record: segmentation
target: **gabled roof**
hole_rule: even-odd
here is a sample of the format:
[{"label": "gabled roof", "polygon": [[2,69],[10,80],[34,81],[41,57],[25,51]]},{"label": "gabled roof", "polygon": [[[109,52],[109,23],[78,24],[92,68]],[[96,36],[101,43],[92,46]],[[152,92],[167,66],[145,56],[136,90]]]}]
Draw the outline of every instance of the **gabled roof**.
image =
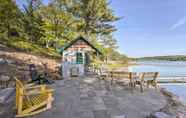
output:
[{"label": "gabled roof", "polygon": [[102,54],[102,52],[94,46],[87,40],[83,37],[81,36],[72,41],[71,42],[60,49],[60,53],[62,53],[62,52],[70,47],[75,43],[80,40],[84,41],[84,42],[97,52],[100,54]]}]

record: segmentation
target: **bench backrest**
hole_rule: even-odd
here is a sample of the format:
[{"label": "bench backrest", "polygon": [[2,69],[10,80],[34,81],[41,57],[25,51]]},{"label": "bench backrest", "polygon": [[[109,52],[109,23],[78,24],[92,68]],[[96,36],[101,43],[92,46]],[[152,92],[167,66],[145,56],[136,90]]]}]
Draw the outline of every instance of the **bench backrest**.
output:
[{"label": "bench backrest", "polygon": [[111,78],[116,78],[120,79],[121,77],[121,79],[126,78],[127,79],[131,79],[137,76],[137,73],[133,72],[117,71],[112,71],[110,72]]},{"label": "bench backrest", "polygon": [[159,73],[157,72],[143,72],[141,75],[141,79],[144,80],[156,80],[157,76],[158,78]]},{"label": "bench backrest", "polygon": [[108,69],[106,68],[98,68],[98,75],[108,74]]}]

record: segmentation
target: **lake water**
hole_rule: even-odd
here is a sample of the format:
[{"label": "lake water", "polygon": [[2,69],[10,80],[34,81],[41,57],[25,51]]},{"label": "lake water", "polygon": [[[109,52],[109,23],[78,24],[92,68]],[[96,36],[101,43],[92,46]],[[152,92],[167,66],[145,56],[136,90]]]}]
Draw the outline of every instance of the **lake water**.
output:
[{"label": "lake water", "polygon": [[[185,78],[186,80],[186,62],[178,62],[162,61],[138,61],[140,62],[135,62],[139,65],[130,66],[129,69],[130,71],[135,72],[159,72],[161,78],[171,78],[178,77]],[[159,86],[161,86],[164,87],[170,91],[174,93],[182,98],[186,101],[186,84],[163,84]]]}]

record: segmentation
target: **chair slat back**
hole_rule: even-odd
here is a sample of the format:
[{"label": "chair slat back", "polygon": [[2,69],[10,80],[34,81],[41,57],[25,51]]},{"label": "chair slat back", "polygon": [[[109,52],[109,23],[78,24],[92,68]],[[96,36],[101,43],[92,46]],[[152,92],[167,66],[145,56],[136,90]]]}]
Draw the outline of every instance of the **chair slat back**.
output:
[{"label": "chair slat back", "polygon": [[24,87],[20,80],[16,78],[14,78],[16,82],[16,106],[17,110],[22,104],[21,105],[20,100],[22,96],[22,95],[24,92]]},{"label": "chair slat back", "polygon": [[22,89],[20,88],[24,89],[24,85],[22,83],[19,79],[15,78],[16,82],[16,89]]}]

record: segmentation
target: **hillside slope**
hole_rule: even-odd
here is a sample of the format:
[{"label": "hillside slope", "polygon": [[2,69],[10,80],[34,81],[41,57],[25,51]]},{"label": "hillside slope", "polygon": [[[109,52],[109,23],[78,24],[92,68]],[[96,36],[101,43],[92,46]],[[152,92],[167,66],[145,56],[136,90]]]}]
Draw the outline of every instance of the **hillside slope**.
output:
[{"label": "hillside slope", "polygon": [[[25,52],[21,52],[16,50],[17,49],[10,48],[4,45],[0,44],[0,63],[1,67],[0,72],[1,75],[16,76],[20,77],[24,76],[28,76],[29,72],[28,71],[29,64],[35,64],[38,70],[43,71],[44,67],[43,68],[43,64],[47,64],[48,70],[50,74],[51,72],[51,76],[52,76],[54,80],[55,78],[56,77],[52,74],[56,71],[56,67],[60,64],[60,60],[58,59],[54,59],[48,58],[45,56],[39,56],[31,54],[29,54]],[[3,63],[5,61],[8,63]]]}]

